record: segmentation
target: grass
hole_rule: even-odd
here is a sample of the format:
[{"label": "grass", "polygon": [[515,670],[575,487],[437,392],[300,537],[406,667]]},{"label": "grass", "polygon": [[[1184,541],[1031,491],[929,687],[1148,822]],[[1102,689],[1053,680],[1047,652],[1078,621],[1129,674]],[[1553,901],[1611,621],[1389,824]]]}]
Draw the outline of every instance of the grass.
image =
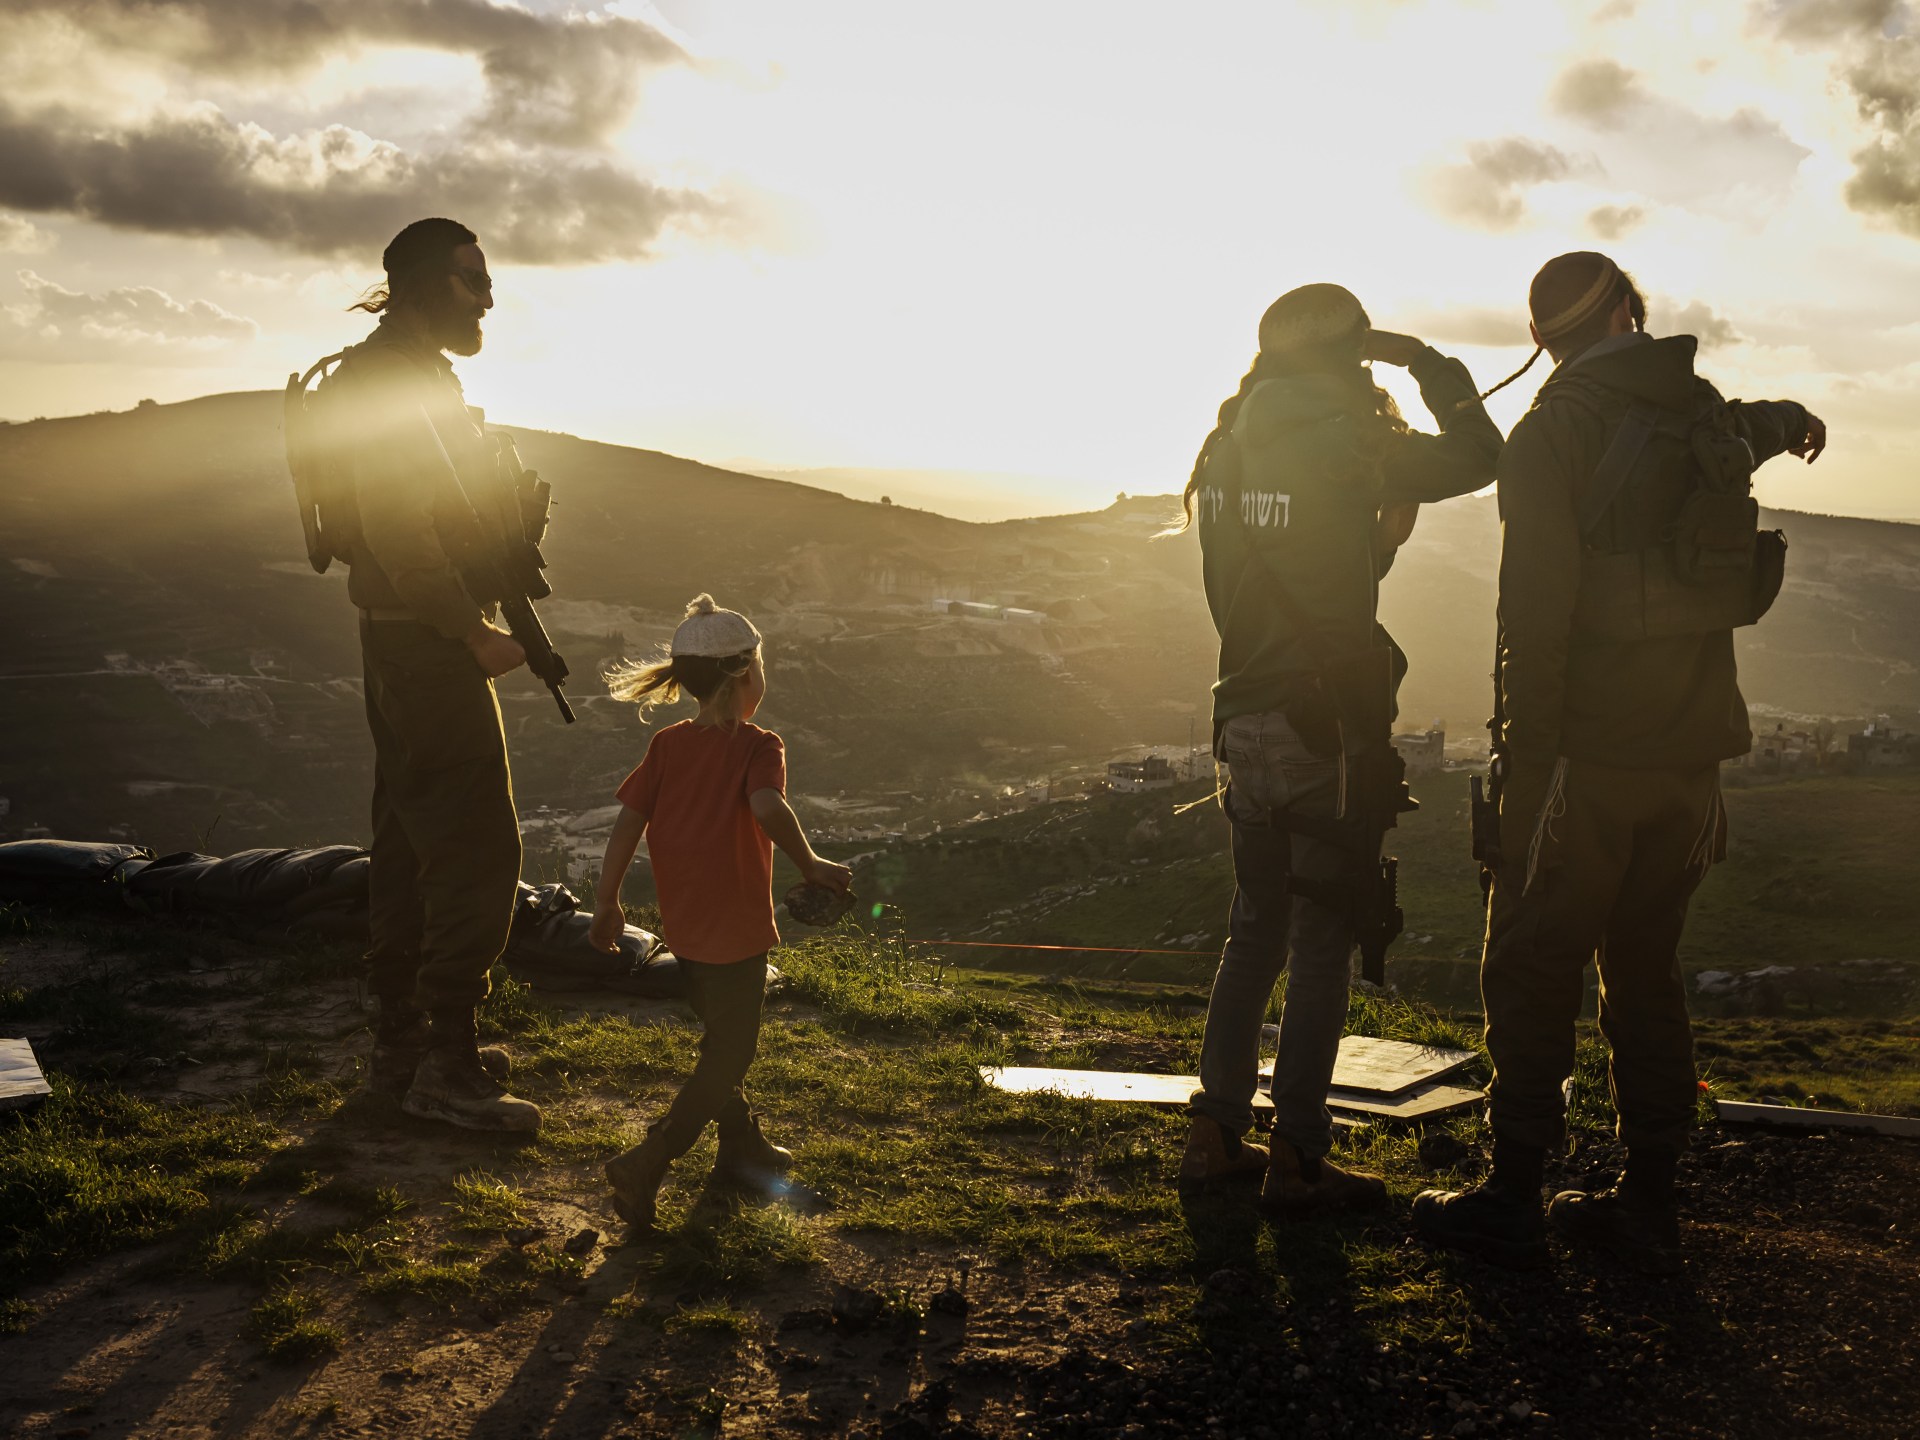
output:
[{"label": "grass", "polygon": [[345,1337],[338,1328],[319,1317],[324,1303],[319,1296],[307,1290],[290,1287],[271,1293],[253,1309],[249,1319],[249,1332],[261,1343],[269,1358],[281,1363],[294,1363],[315,1359],[339,1350]]},{"label": "grass", "polygon": [[113,1087],[77,1081],[54,1071],[52,1096],[38,1109],[14,1121],[0,1137],[0,1269],[10,1286],[53,1272],[76,1261],[168,1234],[209,1208],[211,1191],[238,1179],[271,1149],[274,1129],[245,1110],[224,1112],[162,1105]]},{"label": "grass", "polygon": [[[1458,1262],[1404,1246],[1400,1222],[1300,1225],[1280,1236],[1237,1211],[1184,1200],[1171,1178],[1187,1122],[1177,1112],[994,1091],[979,1078],[982,1065],[1031,1062],[1190,1072],[1198,1056],[1205,990],[1090,976],[1068,979],[957,969],[910,945],[846,928],[785,948],[749,1088],[770,1137],[798,1152],[790,1198],[761,1205],[709,1186],[710,1138],[676,1165],[662,1196],[662,1233],[624,1256],[635,1278],[606,1314],[735,1348],[766,1330],[773,1297],[838,1277],[842,1256],[900,1257],[860,1271],[902,1331],[923,1323],[929,1276],[1001,1260],[1037,1276],[1147,1276],[1161,1285],[1150,1319],[1159,1344],[1201,1343],[1259,1315],[1269,1327],[1324,1301],[1348,1305],[1381,1344],[1462,1351],[1497,1338]],[[245,1071],[225,1106],[181,1102],[163,1078],[115,1083],[78,1075],[145,1025],[144,1011],[169,1000],[104,966],[110,1004],[16,987],[0,1004],[114,1018],[73,1032],[72,1071],[53,1064],[54,1097],[0,1129],[0,1333],[42,1323],[26,1287],[92,1256],[149,1244],[155,1271],[247,1286],[255,1298],[250,1333],[274,1360],[316,1360],[361,1328],[419,1309],[483,1318],[516,1306],[560,1304],[602,1259],[564,1253],[556,1204],[605,1211],[599,1165],[634,1139],[694,1063],[698,1029],[672,1007],[631,1014],[554,1005],[501,975],[482,1020],[516,1052],[514,1086],[546,1107],[546,1128],[533,1144],[450,1150],[440,1179],[395,1184],[364,1159],[369,1141],[404,1137],[411,1122],[343,1101],[335,1042],[303,1031],[302,992],[275,991],[270,969],[249,981],[263,994],[231,1062]],[[1920,1110],[1920,1025],[1913,1021],[1737,1018],[1702,1021],[1699,1052],[1714,1093],[1809,1098],[1831,1105]],[[1434,1173],[1418,1159],[1416,1133],[1374,1126],[1342,1133],[1338,1155],[1386,1174],[1400,1209],[1419,1187],[1477,1179],[1488,1135],[1477,1114],[1446,1122],[1469,1150],[1456,1169]],[[1352,1033],[1478,1050],[1477,1020],[1389,994],[1358,992],[1347,1016]],[[1612,1131],[1604,1049],[1589,1026],[1580,1036],[1569,1124],[1583,1141]],[[1220,1267],[1245,1270],[1253,1292],[1217,1305],[1200,1282]]]}]

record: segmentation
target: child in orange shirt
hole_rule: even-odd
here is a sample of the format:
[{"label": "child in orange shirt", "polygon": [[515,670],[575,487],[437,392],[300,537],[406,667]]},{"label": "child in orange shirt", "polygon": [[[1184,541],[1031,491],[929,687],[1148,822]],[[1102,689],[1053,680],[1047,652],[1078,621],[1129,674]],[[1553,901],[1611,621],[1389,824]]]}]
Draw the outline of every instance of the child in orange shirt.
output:
[{"label": "child in orange shirt", "polygon": [[646,709],[689,693],[701,703],[697,715],[656,732],[640,764],[617,790],[622,808],[607,845],[598,886],[591,940],[599,949],[615,950],[625,922],[618,891],[643,834],[648,840],[666,941],[681,962],[689,1000],[704,1027],[695,1069],[663,1116],[649,1126],[646,1140],[606,1164],[617,1214],[638,1229],[652,1226],[658,1189],[673,1161],[693,1146],[709,1122],[718,1122],[716,1176],[763,1186],[792,1166],[792,1153],[765,1139],[745,1097],[743,1082],[756,1050],[770,947],[778,941],[771,890],[773,844],[780,845],[807,881],[845,892],[852,878],[848,868],[816,856],[786,800],[784,746],[777,734],[749,723],[767,691],[759,633],[749,620],[701,595],[692,601],[663,661],[625,664],[606,676],[612,695]]}]

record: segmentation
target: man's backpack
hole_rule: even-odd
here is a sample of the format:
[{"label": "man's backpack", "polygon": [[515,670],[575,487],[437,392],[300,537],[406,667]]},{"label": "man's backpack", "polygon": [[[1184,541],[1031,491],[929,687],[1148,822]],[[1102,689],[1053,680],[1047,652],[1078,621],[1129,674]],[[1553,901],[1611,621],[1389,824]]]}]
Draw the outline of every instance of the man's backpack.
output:
[{"label": "man's backpack", "polygon": [[339,398],[333,391],[337,366],[348,352],[343,351],[324,357],[303,374],[290,374],[284,395],[283,426],[286,454],[310,563],[316,572],[324,574],[335,559],[348,563],[359,529],[352,474],[341,438],[342,431],[332,410]]},{"label": "man's backpack", "polygon": [[[1782,585],[1787,541],[1779,530],[1761,530],[1751,482],[1756,461],[1726,402],[1703,382],[1692,414],[1675,413],[1636,399],[1628,409],[1577,502],[1583,551],[1581,581],[1574,613],[1574,630],[1586,639],[1617,642],[1700,634],[1754,624],[1771,606]],[[1617,408],[1618,396],[1584,377],[1572,376],[1557,382],[1594,408]]]}]

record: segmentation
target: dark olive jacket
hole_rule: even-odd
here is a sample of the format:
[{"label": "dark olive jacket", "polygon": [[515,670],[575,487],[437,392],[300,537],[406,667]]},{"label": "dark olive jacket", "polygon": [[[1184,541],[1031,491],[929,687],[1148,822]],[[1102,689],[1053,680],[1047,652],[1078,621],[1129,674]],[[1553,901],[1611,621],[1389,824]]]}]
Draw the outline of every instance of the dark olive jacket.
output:
[{"label": "dark olive jacket", "polygon": [[[1577,634],[1572,623],[1584,545],[1576,517],[1582,495],[1620,422],[1636,399],[1670,412],[1694,414],[1713,389],[1694,373],[1695,337],[1629,335],[1607,340],[1559,366],[1511,434],[1499,464],[1499,502],[1504,527],[1500,573],[1501,679],[1506,739],[1516,770],[1539,774],[1561,757],[1628,769],[1684,769],[1704,766],[1748,751],[1751,737],[1745,703],[1738,686],[1731,630],[1630,641],[1598,641]],[[1730,402],[1732,420],[1759,463],[1782,452],[1807,432],[1807,411],[1795,402]],[[1634,514],[1634,486],[1629,484],[1604,520],[1599,535],[1649,529],[1659,517]],[[1555,383],[1574,373],[1598,385],[1574,386]]]},{"label": "dark olive jacket", "polygon": [[461,486],[482,483],[492,462],[483,433],[446,358],[437,350],[385,320],[364,342],[348,351],[337,372],[340,403],[335,410],[346,430],[358,515],[358,537],[350,557],[349,598],[362,609],[408,612],[450,638],[463,638],[486,613],[464,587],[449,555],[449,547],[470,539],[478,526]]},{"label": "dark olive jacket", "polygon": [[1382,506],[1447,499],[1491,484],[1503,440],[1480,402],[1466,366],[1429,348],[1409,367],[1442,433],[1393,432],[1374,414],[1369,395],[1351,380],[1318,373],[1262,381],[1246,396],[1234,420],[1231,442],[1212,446],[1195,497],[1206,597],[1220,640],[1218,682],[1213,686],[1215,728],[1236,716],[1284,708],[1298,698],[1320,666],[1313,647],[1275,596],[1273,574],[1328,647],[1351,653],[1374,641],[1379,580],[1393,557],[1375,553],[1375,520]]}]

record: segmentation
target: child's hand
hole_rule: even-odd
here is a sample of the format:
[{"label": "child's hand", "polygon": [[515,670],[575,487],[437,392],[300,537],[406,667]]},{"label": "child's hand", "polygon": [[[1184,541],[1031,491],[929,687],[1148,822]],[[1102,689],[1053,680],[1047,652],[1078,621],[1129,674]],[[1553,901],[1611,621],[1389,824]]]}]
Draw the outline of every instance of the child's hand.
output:
[{"label": "child's hand", "polygon": [[852,874],[848,867],[816,856],[805,878],[811,883],[818,884],[843,894],[851,885]]},{"label": "child's hand", "polygon": [[609,953],[617,953],[619,940],[623,937],[626,922],[623,910],[618,902],[597,904],[589,933],[589,943],[594,949]]}]

